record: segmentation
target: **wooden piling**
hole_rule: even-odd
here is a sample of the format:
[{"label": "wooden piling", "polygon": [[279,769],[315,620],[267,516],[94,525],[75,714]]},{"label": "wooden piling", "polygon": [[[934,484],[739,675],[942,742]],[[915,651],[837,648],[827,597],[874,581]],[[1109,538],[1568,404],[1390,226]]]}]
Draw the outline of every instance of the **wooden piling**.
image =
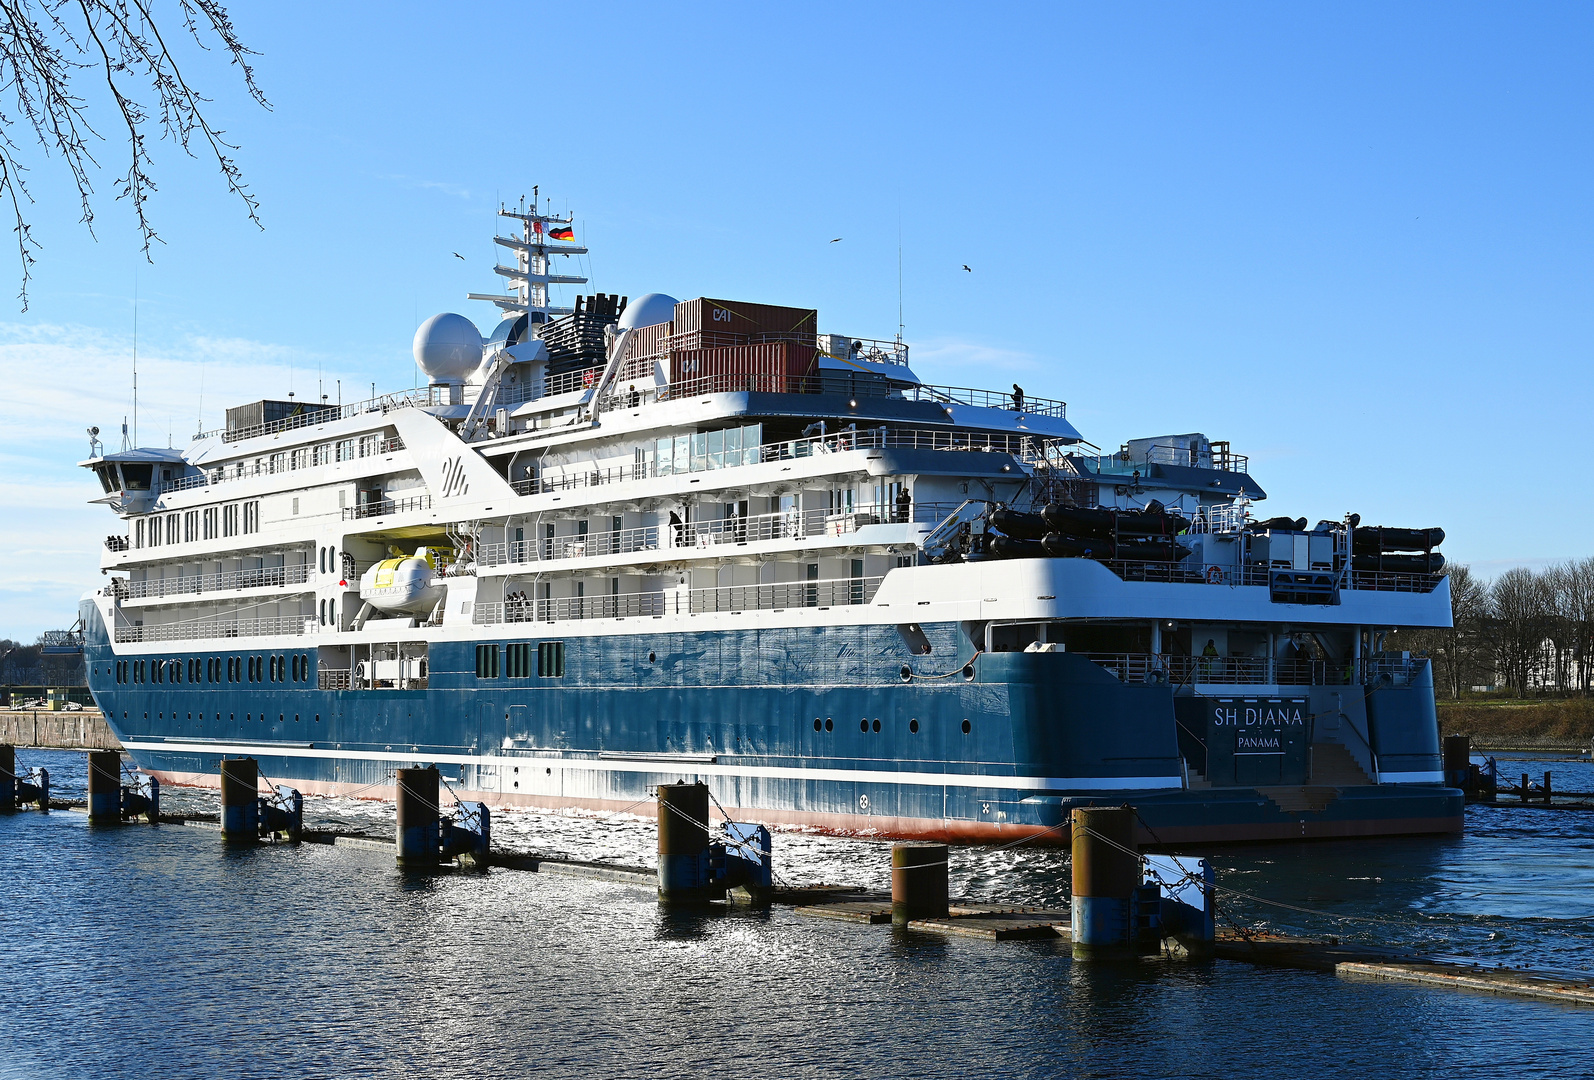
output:
[{"label": "wooden piling", "polygon": [[434,866],[439,862],[440,837],[439,814],[440,775],[435,767],[399,769],[396,774],[396,849],[397,864],[402,867],[419,868]]},{"label": "wooden piling", "polygon": [[947,844],[927,842],[896,843],[892,849],[892,896],[891,911],[893,925],[902,926],[916,919],[944,919],[949,917],[949,849]]},{"label": "wooden piling", "polygon": [[1093,952],[1132,949],[1135,940],[1131,921],[1131,900],[1143,877],[1134,834],[1135,812],[1131,807],[1091,807],[1072,810],[1072,884],[1071,925],[1076,956],[1090,956]]},{"label": "wooden piling", "polygon": [[220,763],[221,797],[221,828],[224,841],[232,843],[252,844],[258,840],[258,765],[254,758],[224,759]]},{"label": "wooden piling", "polygon": [[17,794],[15,770],[15,747],[11,743],[0,744],[0,813],[10,813],[15,810]]},{"label": "wooden piling", "polygon": [[96,823],[112,823],[121,821],[121,767],[120,754],[115,751],[90,751],[88,755],[88,777],[87,796],[89,821]]}]

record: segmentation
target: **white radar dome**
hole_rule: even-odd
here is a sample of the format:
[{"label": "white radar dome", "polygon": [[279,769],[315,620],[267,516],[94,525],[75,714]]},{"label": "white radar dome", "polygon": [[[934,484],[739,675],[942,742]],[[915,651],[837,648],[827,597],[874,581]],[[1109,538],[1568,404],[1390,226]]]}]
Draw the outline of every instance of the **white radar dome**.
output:
[{"label": "white radar dome", "polygon": [[461,383],[481,364],[483,344],[478,328],[467,318],[458,314],[444,313],[432,317],[422,324],[415,334],[412,350],[417,364],[433,383]]},{"label": "white radar dome", "polygon": [[672,321],[677,300],[662,293],[649,293],[629,303],[618,321],[618,328],[622,330],[642,328]]}]

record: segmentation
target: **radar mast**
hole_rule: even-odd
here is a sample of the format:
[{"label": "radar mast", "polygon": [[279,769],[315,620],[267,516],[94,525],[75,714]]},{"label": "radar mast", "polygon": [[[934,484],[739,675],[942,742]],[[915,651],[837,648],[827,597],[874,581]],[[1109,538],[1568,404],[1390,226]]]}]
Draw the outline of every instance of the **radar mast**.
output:
[{"label": "radar mast", "polygon": [[548,286],[552,284],[584,284],[589,280],[584,276],[552,274],[551,257],[587,254],[588,249],[583,246],[550,242],[553,231],[573,225],[573,217],[539,212],[539,188],[535,187],[528,207],[524,199],[513,209],[499,207],[498,216],[520,221],[519,236],[495,235],[495,243],[514,252],[514,266],[495,265],[494,271],[506,280],[512,290],[508,295],[469,293],[467,299],[494,303],[505,316],[527,314],[533,324],[545,322],[555,316],[572,313],[573,308],[549,305]]}]

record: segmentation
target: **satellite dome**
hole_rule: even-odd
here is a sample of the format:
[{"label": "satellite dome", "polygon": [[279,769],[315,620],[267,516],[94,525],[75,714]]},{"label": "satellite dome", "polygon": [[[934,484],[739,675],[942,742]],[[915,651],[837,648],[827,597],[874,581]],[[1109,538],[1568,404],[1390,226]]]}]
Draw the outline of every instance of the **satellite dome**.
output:
[{"label": "satellite dome", "polygon": [[461,383],[481,364],[483,343],[477,327],[468,319],[458,314],[444,313],[432,317],[421,325],[415,334],[412,349],[417,364],[433,383]]},{"label": "satellite dome", "polygon": [[672,321],[677,300],[662,293],[649,293],[629,303],[618,321],[618,328],[622,330],[642,328]]}]

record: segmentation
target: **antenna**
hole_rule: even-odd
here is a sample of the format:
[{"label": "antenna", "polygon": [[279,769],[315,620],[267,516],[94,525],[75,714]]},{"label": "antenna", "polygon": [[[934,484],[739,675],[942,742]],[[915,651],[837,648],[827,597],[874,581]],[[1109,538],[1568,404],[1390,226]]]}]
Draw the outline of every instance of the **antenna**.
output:
[{"label": "antenna", "polygon": [[138,440],[137,430],[138,408],[137,359],[138,329],[138,277],[135,269],[135,287],[133,307],[132,377],[133,400],[132,407],[132,417],[133,421],[132,438],[135,446]]},{"label": "antenna", "polygon": [[204,379],[204,360],[201,356],[200,365],[199,401],[196,437],[203,432],[203,401]]}]

